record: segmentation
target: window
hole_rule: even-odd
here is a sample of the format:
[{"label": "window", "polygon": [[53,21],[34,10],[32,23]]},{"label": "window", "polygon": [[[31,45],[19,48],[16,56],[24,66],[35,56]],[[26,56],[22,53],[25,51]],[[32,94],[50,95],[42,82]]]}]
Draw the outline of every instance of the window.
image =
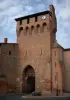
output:
[{"label": "window", "polygon": [[37,27],[37,31],[39,34],[40,30],[40,25],[38,23]]},{"label": "window", "polygon": [[37,15],[35,18],[35,22],[37,22]]},{"label": "window", "polygon": [[12,46],[15,47],[15,44]]},{"label": "window", "polygon": [[24,56],[27,57],[27,51],[25,51]]},{"label": "window", "polygon": [[19,31],[20,29],[20,31],[23,30],[23,27],[20,27]]},{"label": "window", "polygon": [[19,36],[23,31],[23,27],[20,27],[19,32]]},{"label": "window", "polygon": [[56,51],[54,51],[54,55],[56,56]]},{"label": "window", "polygon": [[56,67],[56,61],[55,63],[55,69]]},{"label": "window", "polygon": [[27,55],[27,50],[26,52],[26,57]]},{"label": "window", "polygon": [[2,53],[5,54],[5,52]]},{"label": "window", "polygon": [[30,33],[29,32],[29,27],[26,27],[26,34]]},{"label": "window", "polygon": [[22,25],[22,20],[20,20],[20,25]]},{"label": "window", "polygon": [[11,55],[11,51],[9,51],[9,55]]},{"label": "window", "polygon": [[29,24],[29,17],[27,20],[27,24]]},{"label": "window", "polygon": [[20,27],[19,32],[20,34],[23,30],[23,27]]},{"label": "window", "polygon": [[41,56],[42,54],[42,48],[41,50]]},{"label": "window", "polygon": [[43,31],[45,32],[47,30],[47,26],[46,23],[43,23]]},{"label": "window", "polygon": [[31,26],[31,34],[34,33],[34,26]]},{"label": "window", "polygon": [[55,76],[55,82],[56,80],[56,74]]}]

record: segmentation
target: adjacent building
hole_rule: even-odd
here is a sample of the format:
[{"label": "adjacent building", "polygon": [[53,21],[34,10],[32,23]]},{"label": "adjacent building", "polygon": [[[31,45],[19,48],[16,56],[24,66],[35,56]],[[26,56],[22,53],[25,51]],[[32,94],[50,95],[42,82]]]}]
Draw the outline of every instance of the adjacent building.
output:
[{"label": "adjacent building", "polygon": [[7,87],[6,91],[4,90],[5,94],[6,93],[10,92],[8,91],[22,93],[30,93],[34,91],[40,91],[42,92],[47,91],[51,93],[54,91],[56,92],[58,91],[59,93],[66,92],[70,92],[70,79],[69,81],[70,73],[70,60],[69,62],[70,56],[70,49],[65,49],[57,43],[56,39],[57,25],[57,21],[55,13],[55,9],[53,5],[50,5],[50,10],[37,13],[23,17],[18,18],[14,19],[16,20],[16,27],[17,43],[9,43],[7,42],[7,38],[4,39],[4,43],[0,43],[0,74],[2,75],[6,75],[6,77],[5,79],[7,83]]}]

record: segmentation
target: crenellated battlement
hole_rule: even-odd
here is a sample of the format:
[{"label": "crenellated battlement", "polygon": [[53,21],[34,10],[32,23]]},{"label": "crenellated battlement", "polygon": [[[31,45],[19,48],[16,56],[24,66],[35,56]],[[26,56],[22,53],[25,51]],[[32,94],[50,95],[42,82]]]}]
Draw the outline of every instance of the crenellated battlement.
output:
[{"label": "crenellated battlement", "polygon": [[45,11],[30,15],[18,18],[14,19],[17,21],[16,29],[17,37],[17,41],[19,39],[20,35],[25,36],[38,35],[36,34],[43,33],[50,32],[50,31],[55,34],[52,36],[53,37],[52,41],[54,41],[56,36],[55,33],[56,33],[57,29],[57,24],[56,20],[55,9],[53,5],[50,5],[50,10],[49,11]]},{"label": "crenellated battlement", "polygon": [[[30,15],[23,17],[22,17],[15,19],[17,22],[17,28],[19,28],[21,26],[25,27],[28,26],[38,23],[37,24],[40,22],[40,24],[43,20],[43,22],[47,20],[49,18],[47,18],[49,14],[50,18],[51,21],[51,17],[52,15],[50,11],[45,11],[43,12],[42,12]],[[44,18],[44,16],[45,16],[45,17]]]},{"label": "crenellated battlement", "polygon": [[44,23],[39,24],[41,23],[38,24],[38,22],[36,25],[32,25],[24,27],[22,26],[17,29],[17,37],[18,37],[22,34],[25,36],[30,35],[34,35],[35,33],[35,35],[39,33],[43,33],[49,31],[49,28],[47,22],[42,22]]}]

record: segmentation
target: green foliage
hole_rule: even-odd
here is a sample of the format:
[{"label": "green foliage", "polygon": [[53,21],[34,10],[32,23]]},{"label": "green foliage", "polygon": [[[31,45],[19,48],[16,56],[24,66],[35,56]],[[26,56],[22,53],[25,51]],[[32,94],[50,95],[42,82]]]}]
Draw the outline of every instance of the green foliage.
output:
[{"label": "green foliage", "polygon": [[0,78],[6,78],[8,77],[4,74],[0,74]]}]

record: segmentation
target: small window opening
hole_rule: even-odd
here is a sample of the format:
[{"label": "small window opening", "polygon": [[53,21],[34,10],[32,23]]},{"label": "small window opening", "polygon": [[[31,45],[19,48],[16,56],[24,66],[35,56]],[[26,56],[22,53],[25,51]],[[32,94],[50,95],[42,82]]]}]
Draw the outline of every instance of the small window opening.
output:
[{"label": "small window opening", "polygon": [[56,67],[56,61],[55,63],[55,69]]},{"label": "small window opening", "polygon": [[55,57],[56,55],[56,51],[54,51]]},{"label": "small window opening", "polygon": [[29,24],[29,17],[27,20],[27,24]]},{"label": "small window opening", "polygon": [[56,74],[55,76],[55,82],[56,80]]},{"label": "small window opening", "polygon": [[9,55],[11,55],[11,51],[9,51]]},{"label": "small window opening", "polygon": [[19,27],[21,28],[18,30],[22,31],[23,29],[23,27]]},{"label": "small window opening", "polygon": [[5,54],[5,52],[2,53]]},{"label": "small window opening", "polygon": [[22,20],[20,20],[20,25],[22,25]]},{"label": "small window opening", "polygon": [[35,22],[37,22],[37,15],[35,18]]},{"label": "small window opening", "polygon": [[34,33],[34,26],[31,26],[31,34]]},{"label": "small window opening", "polygon": [[12,46],[15,47],[15,45]]},{"label": "small window opening", "polygon": [[44,33],[47,29],[45,28],[47,28],[46,25],[47,27],[46,23],[43,23],[43,29]]},{"label": "small window opening", "polygon": [[30,33],[29,32],[29,27],[26,27],[26,34]]},{"label": "small window opening", "polygon": [[26,50],[25,55],[27,58],[27,52]]},{"label": "small window opening", "polygon": [[23,33],[23,27],[20,27],[19,30],[19,36],[22,31]]},{"label": "small window opening", "polygon": [[42,48],[41,50],[41,56],[42,54]]},{"label": "small window opening", "polygon": [[40,32],[40,25],[38,23],[37,28],[37,32]]}]

